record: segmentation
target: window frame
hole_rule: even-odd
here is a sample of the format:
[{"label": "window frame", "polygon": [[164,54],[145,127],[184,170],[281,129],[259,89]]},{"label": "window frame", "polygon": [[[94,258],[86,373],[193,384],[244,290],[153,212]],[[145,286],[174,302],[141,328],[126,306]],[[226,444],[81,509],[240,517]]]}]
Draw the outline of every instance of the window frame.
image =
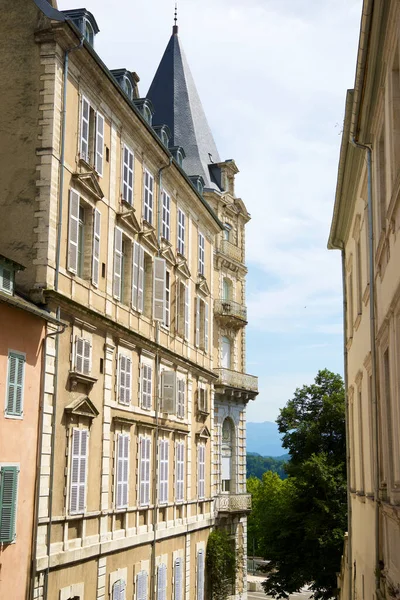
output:
[{"label": "window frame", "polygon": [[[132,399],[132,357],[125,352],[120,351],[118,354],[118,371],[117,369],[118,377],[117,383],[118,397],[118,403],[126,406],[130,406]],[[127,368],[122,369],[123,360],[128,361],[129,363],[129,369]],[[125,389],[124,390],[123,395],[124,396],[121,400],[121,388]],[[124,395],[129,394],[129,399]],[[128,385],[127,382],[127,375],[128,377]],[[124,367],[127,367],[126,363]],[[122,376],[124,373],[124,379]],[[124,380],[122,384],[122,378]]]},{"label": "window frame", "polygon": [[177,213],[177,251],[181,256],[185,256],[186,242],[185,237],[186,239],[186,215],[184,211],[180,208],[178,208]]},{"label": "window frame", "polygon": [[[7,376],[5,394],[5,407],[4,412],[5,418],[16,419],[23,419],[24,398],[25,386],[26,358],[26,353],[25,353],[10,349],[8,350],[7,369]],[[14,382],[13,386],[19,386],[21,390],[20,411],[9,411],[9,403],[10,381],[10,371],[11,367],[10,358],[12,357],[17,358],[19,362],[22,358],[22,382],[19,384]],[[13,404],[15,408],[17,404],[16,395],[16,388],[14,391],[14,397]],[[16,377],[18,377],[17,370],[16,372]]]},{"label": "window frame", "polygon": [[199,230],[198,235],[198,274],[204,277],[205,275],[205,236]]},{"label": "window frame", "polygon": [[199,442],[197,446],[197,496],[198,500],[203,501],[205,498],[205,492],[206,478],[205,474],[206,468],[206,446],[204,442]]},{"label": "window frame", "polygon": [[[154,177],[149,170],[145,166],[143,174],[143,220],[153,226],[154,200]],[[148,178],[148,184],[146,184],[146,175]]]},{"label": "window frame", "polygon": [[[122,432],[118,432],[116,436],[115,453],[115,460],[116,464],[115,469],[115,479],[114,502],[115,508],[119,510],[128,508],[129,504],[129,483],[130,451],[130,437],[129,433]],[[125,457],[125,447],[120,448],[120,443],[123,444],[127,443],[127,454]],[[120,485],[122,500],[118,503],[119,489]],[[122,450],[122,456],[120,456],[120,450]],[[121,468],[120,460],[123,463]],[[126,497],[126,501],[124,501],[124,496]],[[125,440],[122,443],[121,440]]]},{"label": "window frame", "polygon": [[164,505],[168,504],[169,480],[169,438],[165,437],[159,438],[158,459],[158,467],[159,475],[158,480],[159,490],[158,501],[159,505]]},{"label": "window frame", "polygon": [[[151,454],[152,438],[148,435],[143,435],[139,435],[139,464],[138,473],[139,483],[138,506],[141,508],[150,507],[151,478]],[[146,456],[143,456],[143,442],[149,445],[149,455],[147,458],[147,448],[146,451]],[[143,478],[143,473],[144,471],[145,478]],[[144,467],[141,465],[144,461]],[[142,498],[142,489],[144,495]],[[145,467],[147,463],[149,467]]]},{"label": "window frame", "polygon": [[[89,461],[89,447],[90,433],[88,428],[71,427],[70,431],[69,454],[69,458],[70,462],[68,471],[69,475],[68,490],[68,515],[74,515],[85,514],[86,510],[87,492],[88,469]],[[81,462],[79,462],[77,480],[76,482],[73,481],[74,457],[78,456],[74,452],[74,439],[75,431],[79,432],[79,436],[82,438],[82,433],[85,432],[86,436],[86,440],[85,467],[84,482],[81,481]],[[75,483],[77,489],[76,508],[72,509],[73,497],[73,487]],[[83,505],[81,508],[79,501],[79,488],[81,485],[84,489],[83,496]],[[80,438],[79,447],[79,461],[81,461],[82,455],[81,453],[82,441]]]},{"label": "window frame", "polygon": [[[147,410],[151,410],[153,406],[153,364],[143,361],[141,363],[140,386],[140,404],[142,409]],[[147,388],[144,392],[144,379],[147,383],[146,385],[150,384],[150,392]],[[150,376],[149,378],[148,369],[150,369]]]},{"label": "window frame", "polygon": [[[127,144],[123,143],[122,148],[122,178],[121,176],[122,184],[121,195],[122,199],[126,202],[132,207],[134,203],[134,153],[131,149]],[[127,153],[127,162],[125,159],[125,153]],[[127,177],[125,179],[125,166],[126,170]],[[130,166],[130,161],[132,162],[132,166]],[[127,193],[125,196],[125,187]],[[131,199],[129,199],[129,195],[131,195]]]},{"label": "window frame", "polygon": [[181,503],[185,501],[185,441],[182,439],[175,441],[175,496],[175,503]]},{"label": "window frame", "polygon": [[171,214],[171,198],[167,191],[164,188],[162,191],[162,237],[168,241],[170,241],[170,236]]}]

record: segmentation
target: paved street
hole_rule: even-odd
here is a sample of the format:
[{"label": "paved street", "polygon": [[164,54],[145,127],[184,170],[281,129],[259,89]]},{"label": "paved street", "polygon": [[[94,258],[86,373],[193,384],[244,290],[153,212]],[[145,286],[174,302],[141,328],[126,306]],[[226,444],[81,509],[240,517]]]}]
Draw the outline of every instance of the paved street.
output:
[{"label": "paved street", "polygon": [[[307,600],[311,597],[311,593],[308,589],[304,588],[304,589],[297,593],[295,593],[290,596],[290,600]],[[262,592],[256,592],[248,591],[248,600],[264,600],[267,598],[272,598],[271,596],[267,596]]]}]

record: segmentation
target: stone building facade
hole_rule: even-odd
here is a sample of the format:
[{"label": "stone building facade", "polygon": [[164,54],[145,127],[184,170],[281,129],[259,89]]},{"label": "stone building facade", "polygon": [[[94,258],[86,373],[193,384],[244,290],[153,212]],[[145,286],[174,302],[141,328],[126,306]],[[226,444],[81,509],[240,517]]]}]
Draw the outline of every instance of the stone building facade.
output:
[{"label": "stone building facade", "polygon": [[140,99],[137,75],[124,68],[110,72],[95,52],[95,37],[99,30],[93,15],[84,9],[61,12],[45,0],[14,1],[1,22],[2,38],[10,41],[0,58],[3,82],[14,94],[2,96],[1,193],[0,251],[26,266],[19,279],[20,290],[66,325],[64,332],[48,339],[44,361],[43,427],[41,433],[31,590],[35,598],[95,600],[131,598],[203,600],[206,586],[205,557],[208,534],[217,525],[227,528],[241,558],[232,595],[246,597],[246,517],[251,499],[245,492],[245,404],[257,395],[257,378],[245,374],[245,303],[244,228],[249,216],[243,203],[234,193],[235,163],[218,160],[204,115],[196,114],[203,133],[193,144],[179,137],[167,118],[157,121],[157,92]]},{"label": "stone building facade", "polygon": [[400,580],[400,466],[399,437],[400,425],[399,397],[400,282],[399,271],[400,249],[398,235],[400,221],[399,202],[400,163],[399,128],[400,101],[399,72],[399,30],[400,14],[398,2],[364,0],[354,89],[347,92],[344,128],[339,163],[336,198],[328,247],[340,249],[342,253],[345,311],[345,351],[348,445],[349,523],[339,580],[340,598],[398,598]]}]

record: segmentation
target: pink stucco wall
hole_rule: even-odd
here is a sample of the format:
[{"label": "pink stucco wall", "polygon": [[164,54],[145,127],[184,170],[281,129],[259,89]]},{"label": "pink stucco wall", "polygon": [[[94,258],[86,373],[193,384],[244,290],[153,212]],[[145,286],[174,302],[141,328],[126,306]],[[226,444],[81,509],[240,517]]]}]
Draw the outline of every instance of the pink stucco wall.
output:
[{"label": "pink stucco wall", "polygon": [[[42,345],[44,333],[45,321],[27,312],[0,302],[0,464],[8,463],[19,464],[20,470],[19,476],[16,521],[16,543],[0,545],[0,598],[9,598],[15,600],[25,600],[29,580],[34,504],[38,425],[41,390]],[[5,418],[5,408],[8,354],[10,349],[26,354],[23,406],[23,419]]]}]

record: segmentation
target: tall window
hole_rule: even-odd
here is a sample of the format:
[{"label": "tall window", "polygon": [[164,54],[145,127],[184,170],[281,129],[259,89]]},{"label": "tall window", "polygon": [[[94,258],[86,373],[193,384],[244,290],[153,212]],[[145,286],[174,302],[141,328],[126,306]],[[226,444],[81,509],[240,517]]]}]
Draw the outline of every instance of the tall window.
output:
[{"label": "tall window", "polygon": [[125,405],[129,405],[131,401],[131,367],[132,363],[131,358],[121,353],[119,356],[118,387],[118,402]]},{"label": "tall window", "polygon": [[167,569],[165,564],[159,564],[157,572],[157,600],[166,600],[167,573]]},{"label": "tall window", "polygon": [[175,558],[174,569],[174,600],[182,600],[182,583],[183,563],[182,558]]},{"label": "tall window", "polygon": [[85,429],[72,428],[72,435],[71,461],[70,478],[70,514],[77,514],[84,513],[85,509],[86,495],[87,466],[88,456],[88,431]]},{"label": "tall window", "polygon": [[208,302],[197,296],[196,301],[195,330],[195,345],[200,348],[207,352],[208,352],[209,333],[209,309]]},{"label": "tall window", "polygon": [[147,600],[148,594],[148,575],[146,571],[142,570],[143,571],[139,572],[136,578],[136,600]]},{"label": "tall window", "polygon": [[361,252],[361,242],[359,237],[356,243],[356,256],[357,286],[357,313],[360,315],[362,312],[362,275]]},{"label": "tall window", "polygon": [[123,180],[122,191],[122,196],[125,201],[132,205],[133,203],[133,176],[134,156],[132,151],[125,145],[123,147],[123,171],[122,176]]},{"label": "tall window", "polygon": [[93,285],[97,287],[99,282],[99,276],[100,254],[100,243],[101,221],[101,214],[99,210],[95,209],[94,213],[93,234],[93,244],[92,267],[92,281]]},{"label": "tall window", "polygon": [[83,205],[80,201],[80,196],[76,191],[71,189],[70,192],[70,197],[69,232],[68,257],[68,269],[75,273],[80,277],[83,277],[84,271],[85,229],[85,210]]},{"label": "tall window", "polygon": [[185,255],[185,215],[181,209],[178,209],[178,221],[177,244],[177,252],[183,256]]},{"label": "tall window", "polygon": [[141,402],[142,408],[148,409],[152,409],[152,366],[145,363],[141,364]]},{"label": "tall window", "polygon": [[184,461],[185,445],[184,441],[177,441],[175,444],[175,500],[178,502],[182,502],[184,499]]},{"label": "tall window", "polygon": [[222,355],[222,359],[221,364],[222,368],[231,369],[231,342],[229,338],[225,336],[223,336],[221,340],[222,344],[222,349],[221,347]]},{"label": "tall window", "polygon": [[144,174],[144,190],[143,213],[143,217],[151,226],[153,222],[153,206],[154,178],[146,168]]},{"label": "tall window", "polygon": [[221,474],[222,492],[228,492],[232,491],[233,465],[234,450],[233,446],[234,438],[234,432],[233,425],[229,418],[226,418],[223,423],[222,430],[221,464]]},{"label": "tall window", "polygon": [[164,504],[168,502],[168,497],[169,463],[169,439],[160,439],[159,442],[159,500],[160,504]]},{"label": "tall window", "polygon": [[359,446],[359,489],[356,491],[364,492],[365,486],[364,479],[364,446],[363,415],[362,394],[361,389],[358,389],[358,404],[357,408],[358,416],[358,424]]},{"label": "tall window", "polygon": [[116,491],[115,504],[116,508],[126,508],[128,505],[129,472],[129,435],[125,434],[118,434],[117,439],[117,446],[116,451],[117,455],[116,476]]},{"label": "tall window", "polygon": [[226,223],[225,224],[223,235],[224,239],[228,241],[231,241],[231,234],[232,228],[230,224]]},{"label": "tall window", "polygon": [[80,155],[88,164],[93,165],[98,174],[102,177],[103,173],[104,135],[104,116],[93,108],[85,97],[82,95],[81,110],[80,150]]},{"label": "tall window", "polygon": [[178,378],[177,381],[177,415],[180,419],[185,417],[185,386],[186,388],[185,380],[183,379]]},{"label": "tall window", "polygon": [[21,417],[23,413],[24,384],[25,362],[25,355],[23,354],[10,351],[8,355],[8,374],[6,398],[6,407],[5,412],[6,416]]},{"label": "tall window", "polygon": [[189,324],[190,320],[189,313],[189,283],[185,284],[184,282],[177,280],[176,285],[177,294],[176,303],[177,308],[176,323],[177,333],[183,337],[187,340],[189,339]]},{"label": "tall window", "polygon": [[222,299],[228,301],[232,299],[232,284],[231,280],[225,277],[223,280],[223,286]]},{"label": "tall window", "polygon": [[16,466],[2,466],[0,469],[0,544],[14,542],[16,535],[16,519],[18,478],[19,468]]},{"label": "tall window", "polygon": [[196,568],[197,566],[196,581],[196,600],[204,600],[204,577],[205,559],[204,550],[199,550],[197,554],[197,563]]},{"label": "tall window", "polygon": [[198,446],[198,457],[197,455],[198,463],[198,499],[204,499],[205,495],[205,443],[199,443]]},{"label": "tall window", "polygon": [[151,441],[150,437],[144,436],[139,437],[140,451],[140,457],[139,464],[140,462],[139,475],[139,506],[148,506],[150,502],[150,469],[151,447]]},{"label": "tall window", "polygon": [[170,327],[170,272],[166,270],[165,277],[165,309],[164,316],[165,314],[163,325],[168,328]]},{"label": "tall window", "polygon": [[198,238],[198,271],[200,275],[204,276],[205,266],[205,239],[203,234],[199,233]]},{"label": "tall window", "polygon": [[92,355],[92,346],[90,340],[82,337],[76,336],[75,340],[74,357],[74,371],[87,375],[89,375],[91,371]]},{"label": "tall window", "polygon": [[162,195],[162,235],[166,240],[170,241],[170,197],[164,189]]}]

